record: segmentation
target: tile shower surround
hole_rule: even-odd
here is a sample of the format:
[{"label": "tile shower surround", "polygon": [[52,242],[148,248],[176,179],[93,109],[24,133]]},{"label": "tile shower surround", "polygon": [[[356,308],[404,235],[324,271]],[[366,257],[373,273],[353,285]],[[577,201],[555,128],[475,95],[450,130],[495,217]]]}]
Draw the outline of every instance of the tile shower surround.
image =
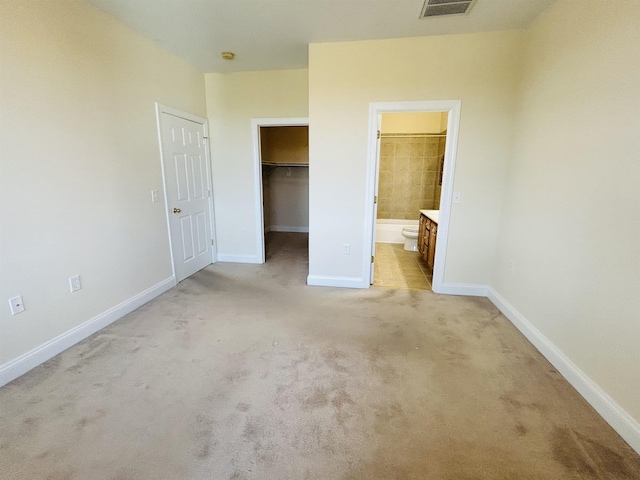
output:
[{"label": "tile shower surround", "polygon": [[419,209],[438,209],[440,192],[439,184],[441,161],[444,151],[445,137],[382,137],[380,147],[380,166],[378,195],[379,199],[377,218],[382,219],[406,219],[417,220]]}]

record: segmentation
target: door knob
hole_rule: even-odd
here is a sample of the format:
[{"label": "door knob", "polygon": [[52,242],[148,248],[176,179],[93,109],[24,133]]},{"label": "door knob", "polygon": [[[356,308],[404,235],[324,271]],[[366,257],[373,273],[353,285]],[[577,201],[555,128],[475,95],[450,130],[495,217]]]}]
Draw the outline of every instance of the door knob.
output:
[{"label": "door knob", "polygon": [[179,208],[173,208],[173,213],[180,213],[181,211],[181,209]]}]

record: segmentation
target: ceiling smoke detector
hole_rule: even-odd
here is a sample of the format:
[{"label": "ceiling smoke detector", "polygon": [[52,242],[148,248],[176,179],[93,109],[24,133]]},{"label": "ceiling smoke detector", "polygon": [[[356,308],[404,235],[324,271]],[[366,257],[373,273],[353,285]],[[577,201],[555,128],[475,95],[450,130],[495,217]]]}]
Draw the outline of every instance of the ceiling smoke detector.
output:
[{"label": "ceiling smoke detector", "polygon": [[222,58],[226,60],[234,60],[235,56],[235,53],[226,51],[221,53]]},{"label": "ceiling smoke detector", "polygon": [[467,14],[475,0],[426,0],[420,15],[420,18],[426,18],[440,16],[454,15]]}]

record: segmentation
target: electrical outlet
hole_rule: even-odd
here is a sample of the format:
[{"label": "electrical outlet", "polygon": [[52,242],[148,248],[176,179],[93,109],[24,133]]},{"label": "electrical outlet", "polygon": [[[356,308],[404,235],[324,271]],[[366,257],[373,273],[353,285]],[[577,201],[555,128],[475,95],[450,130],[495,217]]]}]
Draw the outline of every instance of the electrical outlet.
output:
[{"label": "electrical outlet", "polygon": [[461,192],[454,192],[453,194],[452,203],[457,204],[461,203]]},{"label": "electrical outlet", "polygon": [[21,295],[9,299],[9,302],[12,316],[13,315],[15,315],[24,311],[25,309]]},{"label": "electrical outlet", "polygon": [[81,289],[82,288],[81,284],[80,277],[79,275],[77,275],[69,277],[69,281],[70,289],[71,293],[75,292]]},{"label": "electrical outlet", "polygon": [[344,255],[350,255],[350,244],[343,244],[342,253]]},{"label": "electrical outlet", "polygon": [[153,203],[157,203],[158,201],[158,191],[156,190],[152,190],[151,193],[151,198]]},{"label": "electrical outlet", "polygon": [[515,265],[513,260],[512,260],[508,262],[508,270],[510,274],[513,274],[515,269]]}]

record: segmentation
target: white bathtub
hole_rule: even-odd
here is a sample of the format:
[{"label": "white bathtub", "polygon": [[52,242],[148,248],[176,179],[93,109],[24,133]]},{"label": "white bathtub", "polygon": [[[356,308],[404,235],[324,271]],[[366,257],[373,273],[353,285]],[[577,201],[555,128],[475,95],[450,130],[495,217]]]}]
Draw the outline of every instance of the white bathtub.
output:
[{"label": "white bathtub", "polygon": [[401,232],[405,226],[409,226],[418,227],[418,220],[390,219],[376,219],[376,242],[385,243],[404,243],[405,239]]}]

